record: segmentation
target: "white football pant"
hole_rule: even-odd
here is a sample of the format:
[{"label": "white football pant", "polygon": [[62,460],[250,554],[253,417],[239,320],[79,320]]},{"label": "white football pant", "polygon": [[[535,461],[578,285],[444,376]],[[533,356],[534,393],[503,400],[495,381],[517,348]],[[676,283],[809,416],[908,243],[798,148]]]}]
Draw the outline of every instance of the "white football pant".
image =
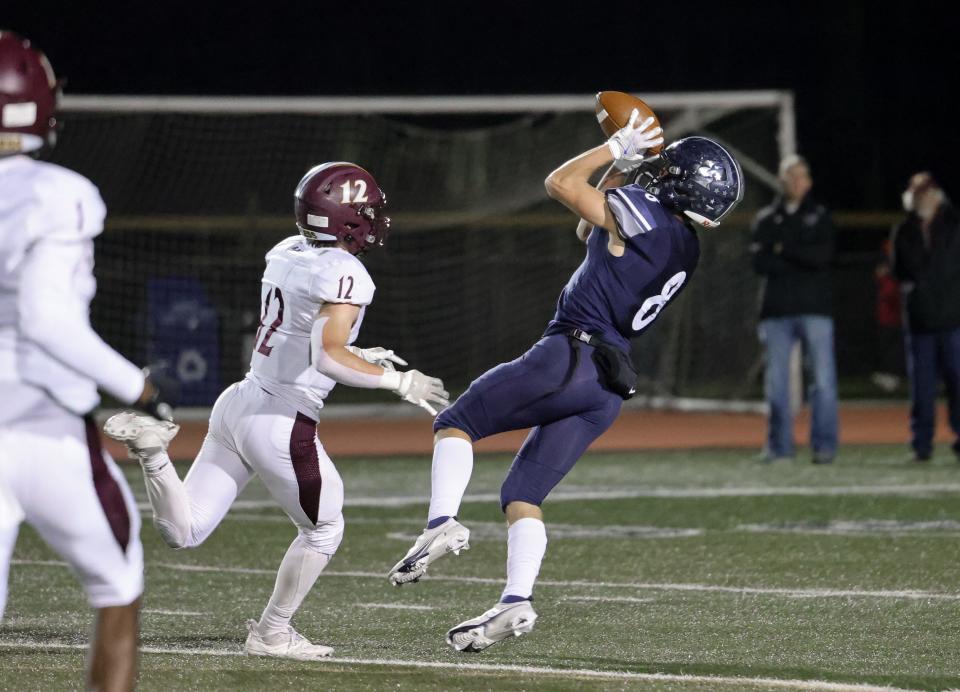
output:
[{"label": "white football pant", "polygon": [[0,485],[6,489],[5,499],[0,499],[0,615],[6,591],[6,576],[20,518],[30,524],[53,550],[72,567],[82,583],[91,606],[98,608],[129,605],[143,592],[143,552],[139,537],[140,517],[132,494],[120,470],[101,444],[97,426],[92,419],[83,419],[51,403],[39,415],[0,429]]},{"label": "white football pant", "polygon": [[200,545],[219,524],[236,498],[255,473],[259,476],[273,498],[284,510],[298,528],[303,541],[313,551],[330,555],[336,552],[343,534],[343,484],[338,472],[316,436],[316,422],[300,413],[292,404],[263,390],[254,381],[244,380],[230,386],[220,395],[211,412],[209,429],[200,451],[183,482],[184,501],[188,506],[176,506],[182,496],[162,474],[145,473],[158,528],[171,547],[184,548]]}]

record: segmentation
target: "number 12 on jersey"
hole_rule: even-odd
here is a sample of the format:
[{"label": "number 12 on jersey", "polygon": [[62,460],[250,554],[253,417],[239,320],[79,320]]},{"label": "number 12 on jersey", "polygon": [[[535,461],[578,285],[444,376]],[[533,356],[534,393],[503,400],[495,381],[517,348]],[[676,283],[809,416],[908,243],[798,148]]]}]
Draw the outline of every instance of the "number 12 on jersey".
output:
[{"label": "number 12 on jersey", "polygon": [[[284,302],[282,293],[279,287],[274,287],[272,290],[268,287],[264,295],[263,304],[263,311],[258,329],[255,338],[255,342],[260,342],[255,351],[269,358],[272,351],[273,347],[269,345],[269,340],[283,322],[284,310]],[[262,341],[260,340],[261,333],[266,325],[271,309],[274,303],[277,305],[275,319],[272,321],[264,334]]]}]

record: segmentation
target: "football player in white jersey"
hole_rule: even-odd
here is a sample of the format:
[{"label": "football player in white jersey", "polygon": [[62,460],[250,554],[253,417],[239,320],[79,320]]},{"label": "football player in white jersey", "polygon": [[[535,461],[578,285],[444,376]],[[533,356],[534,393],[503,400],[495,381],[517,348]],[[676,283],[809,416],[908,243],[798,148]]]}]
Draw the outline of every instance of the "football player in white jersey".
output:
[{"label": "football player in white jersey", "polygon": [[103,231],[105,207],[95,186],[80,174],[29,156],[52,144],[56,129],[54,114],[59,88],[48,60],[27,41],[9,31],[0,31],[0,393],[0,617],[6,594],[6,577],[19,523],[25,519],[76,572],[97,615],[87,684],[95,690],[132,690],[136,677],[138,611],[143,585],[143,564],[138,511],[122,474],[103,448],[90,412],[99,403],[98,386],[122,402],[159,414],[158,392],[140,370],[107,345],[91,328],[88,311],[97,286],[93,274],[93,238]]},{"label": "football player in white jersey", "polygon": [[245,653],[311,661],[332,654],[332,648],[310,642],[290,626],[293,615],[337,549],[343,535],[343,486],[337,471],[316,435],[317,418],[324,400],[337,382],[355,387],[388,389],[434,414],[449,401],[441,381],[414,370],[396,371],[393,364],[407,365],[390,350],[352,347],[376,286],[357,256],[386,240],[390,220],[383,215],[385,196],[370,173],[353,163],[337,162],[316,166],[303,177],[294,193],[298,234],[282,241],[267,253],[261,291],[262,315],[248,374],[223,392],[212,409],[207,436],[185,479],[181,482],[165,450],[178,427],[131,413],[116,414],[103,427],[108,436],[124,442],[141,463],[157,529],[172,548],[197,547],[212,533],[247,482],[256,474],[297,527],[298,533],[282,560],[272,595],[259,621],[249,620]]}]

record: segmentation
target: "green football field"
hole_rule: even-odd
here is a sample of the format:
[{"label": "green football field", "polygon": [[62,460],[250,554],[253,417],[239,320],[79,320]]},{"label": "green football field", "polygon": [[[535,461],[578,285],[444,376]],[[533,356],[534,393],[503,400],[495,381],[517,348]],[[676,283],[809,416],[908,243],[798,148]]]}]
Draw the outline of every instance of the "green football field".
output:
[{"label": "green football field", "polygon": [[[505,562],[505,530],[496,497],[509,457],[480,457],[460,519],[473,531],[470,551],[438,561],[424,582],[396,590],[383,576],[422,528],[429,485],[429,458],[339,461],[347,490],[346,535],[341,549],[293,622],[305,636],[337,648],[333,661],[309,664],[240,656],[246,618],[257,618],[271,591],[276,567],[296,531],[256,482],[250,486],[217,531],[201,548],[177,553],[164,546],[146,516],[143,531],[147,564],[142,631],[142,690],[492,690],[629,689],[658,690],[771,689],[843,690],[872,688],[945,689],[960,686],[960,464],[944,453],[925,469],[907,466],[903,447],[846,448],[833,467],[802,463],[759,466],[744,452],[720,451],[596,454],[584,458],[544,506],[550,540],[534,604],[541,616],[533,633],[474,655],[452,652],[442,641],[446,629],[489,608],[499,597]],[[91,614],[72,575],[26,526],[14,554],[7,619],[0,627],[0,690],[79,689]],[[132,486],[143,501],[139,470],[127,467]]]}]

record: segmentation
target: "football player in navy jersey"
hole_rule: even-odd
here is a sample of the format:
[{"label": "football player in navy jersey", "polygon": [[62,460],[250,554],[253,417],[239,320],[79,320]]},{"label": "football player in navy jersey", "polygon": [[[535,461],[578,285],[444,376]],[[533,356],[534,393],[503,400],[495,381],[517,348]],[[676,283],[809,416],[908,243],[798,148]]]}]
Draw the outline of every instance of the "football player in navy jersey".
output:
[{"label": "football player in navy jersey", "polygon": [[[658,156],[644,157],[648,149],[664,141],[651,118],[638,124],[635,110],[628,124],[603,144],[571,159],[550,174],[545,182],[548,194],[580,216],[577,234],[587,245],[586,257],[560,295],[556,313],[541,339],[519,359],[495,367],[474,381],[463,395],[436,417],[431,499],[427,527],[404,558],[388,574],[395,585],[417,581],[438,557],[468,548],[469,530],[455,519],[472,471],[472,442],[508,430],[531,428],[501,487],[501,504],[508,522],[507,581],[499,602],[484,614],[457,625],[447,633],[446,642],[457,651],[479,651],[503,639],[531,631],[537,616],[531,605],[533,587],[548,543],[540,504],[569,471],[589,445],[615,421],[623,400],[634,394],[637,376],[630,358],[630,339],[642,333],[691,279],[700,255],[697,228],[715,228],[742,197],[742,174],[736,161],[721,145],[700,136],[675,141]],[[589,177],[604,166],[611,166],[598,188],[590,186]]]}]

